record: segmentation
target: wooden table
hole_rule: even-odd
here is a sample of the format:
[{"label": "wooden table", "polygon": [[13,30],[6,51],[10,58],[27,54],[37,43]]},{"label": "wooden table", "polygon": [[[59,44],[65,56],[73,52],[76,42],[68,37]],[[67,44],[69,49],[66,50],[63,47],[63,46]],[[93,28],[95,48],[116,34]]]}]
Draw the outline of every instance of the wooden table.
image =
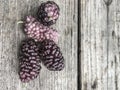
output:
[{"label": "wooden table", "polygon": [[25,35],[23,32],[23,24],[19,23],[19,21],[23,21],[27,15],[35,15],[37,8],[42,2],[42,0],[4,0],[0,0],[0,90],[120,90],[120,33],[120,0],[54,0],[60,7],[60,16],[58,22],[53,27],[57,29],[61,36],[60,36],[58,45],[60,46],[64,56],[66,65],[64,70],[60,72],[53,72],[49,71],[43,66],[38,78],[34,80],[29,83],[22,83],[19,78],[18,73],[18,50],[21,40],[25,39]]},{"label": "wooden table", "polygon": [[66,0],[60,1],[62,0],[56,0],[55,2],[59,5],[61,10],[61,14],[59,19],[57,23],[54,27],[57,29],[61,36],[60,35],[59,43],[58,43],[61,48],[62,51],[65,59],[66,66],[64,70],[60,72],[51,72],[49,71],[43,66],[40,74],[38,78],[33,81],[29,83],[25,84],[20,81],[18,74],[18,58],[17,54],[20,43],[25,37],[25,35],[23,32],[23,24],[19,24],[18,22],[24,19],[27,15],[32,14],[30,15],[35,15],[38,7],[42,2],[42,0],[0,0],[0,48],[0,90],[77,90],[77,54],[77,42],[78,38],[77,33],[78,33],[77,24],[78,26],[77,19],[77,0]]}]

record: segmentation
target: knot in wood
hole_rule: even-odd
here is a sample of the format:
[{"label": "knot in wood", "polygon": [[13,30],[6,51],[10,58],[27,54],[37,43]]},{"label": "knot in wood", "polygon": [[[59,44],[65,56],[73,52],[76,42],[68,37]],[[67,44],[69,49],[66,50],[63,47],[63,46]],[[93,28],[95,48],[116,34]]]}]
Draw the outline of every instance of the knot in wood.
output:
[{"label": "knot in wood", "polygon": [[112,0],[104,0],[105,3],[108,7],[112,2]]}]

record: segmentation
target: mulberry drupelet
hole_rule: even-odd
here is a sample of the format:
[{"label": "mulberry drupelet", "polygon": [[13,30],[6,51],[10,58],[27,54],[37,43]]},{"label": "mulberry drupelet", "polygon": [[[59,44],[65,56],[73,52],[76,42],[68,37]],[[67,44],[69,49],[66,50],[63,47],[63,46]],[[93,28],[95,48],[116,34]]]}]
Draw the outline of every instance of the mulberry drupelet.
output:
[{"label": "mulberry drupelet", "polygon": [[56,43],[55,45],[55,42],[51,40],[44,40],[43,42],[39,43],[38,48],[39,46],[39,53],[41,57],[43,63],[47,68],[48,69],[52,71],[61,71],[64,67],[65,66],[64,63],[64,59],[61,52],[59,47],[58,47]]},{"label": "mulberry drupelet", "polygon": [[59,35],[57,31],[55,29],[45,26],[38,21],[33,17],[31,16],[27,16],[25,25],[25,29],[24,30],[28,37],[32,38],[36,41],[42,41],[46,39],[48,39],[52,40],[56,42],[58,42],[58,39]]},{"label": "mulberry drupelet", "polygon": [[28,39],[23,41],[22,42],[20,49],[19,57],[20,63],[19,70],[20,68],[19,75],[22,82],[29,82],[29,81],[34,79],[37,78],[37,77],[39,73],[41,68],[40,63],[41,62],[40,58],[38,54],[38,48],[35,41],[32,39]]},{"label": "mulberry drupelet", "polygon": [[60,10],[58,5],[53,1],[49,1],[42,3],[39,8],[37,14],[39,21],[45,25],[48,26],[55,24],[57,19],[59,18],[59,14]]}]

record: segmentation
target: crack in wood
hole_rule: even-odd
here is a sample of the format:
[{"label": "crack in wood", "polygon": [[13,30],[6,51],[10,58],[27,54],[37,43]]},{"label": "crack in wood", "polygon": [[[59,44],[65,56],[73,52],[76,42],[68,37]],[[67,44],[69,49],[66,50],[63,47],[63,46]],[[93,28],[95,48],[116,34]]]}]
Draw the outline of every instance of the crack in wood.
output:
[{"label": "crack in wood", "polygon": [[116,36],[115,35],[115,31],[112,31],[112,37]]},{"label": "crack in wood", "polygon": [[115,90],[118,90],[118,79],[117,70],[116,72],[117,68],[117,58],[118,57],[114,56],[115,64]]},{"label": "crack in wood", "polygon": [[[108,67],[109,54],[109,5],[106,4],[107,12],[107,22],[106,20],[107,26],[106,32],[107,38],[107,69]],[[107,73],[107,82],[108,80],[108,71]],[[108,90],[108,81],[107,83],[107,90]]]},{"label": "crack in wood", "polygon": [[94,89],[98,88],[97,87],[97,83],[98,85],[97,80],[96,78],[95,80],[91,87]]},{"label": "crack in wood", "polygon": [[[109,16],[109,6],[111,5],[112,1],[113,0],[104,0],[104,1],[106,5],[107,16],[106,14],[107,19],[106,21],[107,27],[106,25],[107,29],[106,27],[106,33],[107,39],[106,37],[107,41],[107,69],[108,67],[109,54],[109,35],[110,37],[109,25],[110,21],[108,20],[110,19]],[[107,73],[107,82],[108,80],[108,71]],[[107,90],[108,90],[109,85],[108,87],[108,81],[107,84]]]}]

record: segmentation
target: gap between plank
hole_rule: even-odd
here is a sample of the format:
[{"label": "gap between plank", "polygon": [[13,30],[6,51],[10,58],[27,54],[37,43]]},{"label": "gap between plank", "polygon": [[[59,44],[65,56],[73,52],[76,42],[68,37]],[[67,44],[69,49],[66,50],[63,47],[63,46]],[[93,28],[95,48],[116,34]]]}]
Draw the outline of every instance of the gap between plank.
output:
[{"label": "gap between plank", "polygon": [[78,45],[77,55],[78,53],[77,57],[78,55],[77,60],[78,60],[77,63],[78,61],[77,67],[78,69],[77,74],[78,72],[77,83],[78,85],[77,86],[78,90],[81,90],[82,86],[81,88],[82,84],[81,86],[81,37],[80,39],[81,35],[81,8],[80,10],[81,6],[81,0],[78,0],[78,43],[77,41]]}]

